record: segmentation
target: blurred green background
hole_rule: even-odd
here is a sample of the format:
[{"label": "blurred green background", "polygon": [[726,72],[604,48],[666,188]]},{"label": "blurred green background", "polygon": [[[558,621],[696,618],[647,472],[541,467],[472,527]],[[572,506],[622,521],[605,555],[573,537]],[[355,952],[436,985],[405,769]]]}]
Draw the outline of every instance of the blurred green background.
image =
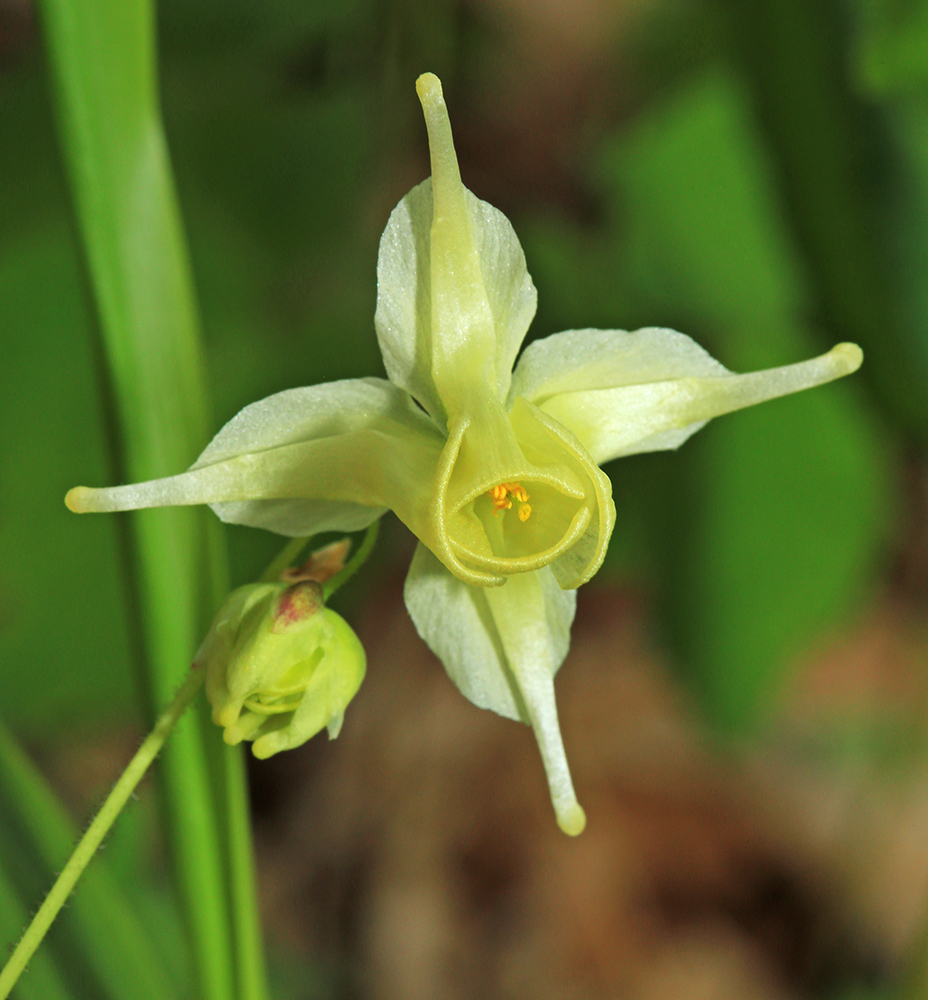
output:
[{"label": "blurred green background", "polygon": [[[618,517],[609,557],[591,590],[624,589],[645,595],[652,636],[706,733],[761,739],[799,661],[883,601],[922,622],[928,594],[928,391],[928,3],[923,0],[544,0],[161,0],[158,6],[162,103],[204,323],[215,429],[248,402],[284,388],[383,372],[373,332],[377,243],[390,209],[428,171],[425,135],[413,87],[417,74],[431,69],[443,79],[466,185],[512,218],[540,296],[531,338],[570,328],[669,326],[689,334],[734,371],[791,363],[852,339],[865,348],[864,368],[848,380],[713,422],[678,453],[636,457],[611,466]],[[39,20],[26,0],[0,0],[0,711],[16,732],[47,753],[105,731],[130,734],[139,723],[114,519],[70,516],[61,501],[69,486],[111,482],[94,335],[95,317],[57,146]],[[246,529],[228,529],[234,584],[255,578],[280,541]],[[889,730],[892,753],[920,746],[925,702],[915,697]],[[869,739],[879,719],[862,717],[827,736],[842,744],[866,732],[865,754],[886,755],[887,739]],[[398,581],[407,544],[395,524],[380,557]],[[357,589],[345,605],[357,617],[365,611]]]}]

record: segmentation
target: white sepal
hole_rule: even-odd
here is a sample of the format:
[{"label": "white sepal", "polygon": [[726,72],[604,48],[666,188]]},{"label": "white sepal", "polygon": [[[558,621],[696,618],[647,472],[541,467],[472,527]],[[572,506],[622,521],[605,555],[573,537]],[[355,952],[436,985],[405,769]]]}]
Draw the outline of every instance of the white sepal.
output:
[{"label": "white sepal", "polygon": [[450,411],[461,408],[471,390],[490,390],[500,401],[506,399],[514,361],[536,309],[537,294],[527,270],[524,254],[510,222],[499,210],[477,198],[461,184],[446,108],[438,79],[427,73],[417,83],[428,127],[433,176],[409,192],[392,212],[381,241],[378,262],[378,297],[374,323],[389,379],[410,392],[439,423],[445,424]]},{"label": "white sepal", "polygon": [[530,345],[517,367],[510,393],[524,396],[575,434],[598,464],[635,453],[677,448],[711,418],[840,378],[858,368],[863,358],[857,345],[839,344],[826,354],[801,363],[744,375],[732,374],[687,337],[669,330],[647,329],[632,333],[621,331],[569,331]]},{"label": "white sepal", "polygon": [[521,396],[539,405],[556,394],[642,384],[687,376],[727,374],[727,369],[690,338],[673,330],[660,328],[644,328],[636,331],[586,329],[565,331],[533,342],[526,347],[513,374],[510,397]]},{"label": "white sepal", "polygon": [[567,652],[577,592],[561,590],[549,569],[512,575],[503,586],[495,588],[472,587],[455,578],[421,543],[417,548],[404,590],[407,607],[420,635],[440,659],[459,690],[476,705],[531,724],[538,742],[559,824],[569,834],[579,833],[584,826],[583,812],[576,800],[558,724],[553,679]]},{"label": "white sepal", "polygon": [[78,487],[67,495],[70,508],[81,511],[110,511],[208,502],[224,521],[267,528],[288,535],[309,535],[329,530],[359,530],[392,507],[415,531],[429,506],[429,490],[443,442],[439,431],[403,391],[382,379],[359,379],[285,391],[245,407],[219,431],[194,465],[185,473],[159,480],[99,490]]}]

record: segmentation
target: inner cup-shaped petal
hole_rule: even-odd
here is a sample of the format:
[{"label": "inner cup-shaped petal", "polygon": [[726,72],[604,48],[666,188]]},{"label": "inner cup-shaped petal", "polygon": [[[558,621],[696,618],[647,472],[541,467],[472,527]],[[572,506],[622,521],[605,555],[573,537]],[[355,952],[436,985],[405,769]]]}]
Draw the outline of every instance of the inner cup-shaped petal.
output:
[{"label": "inner cup-shaped petal", "polygon": [[441,517],[444,552],[435,552],[455,574],[470,583],[502,582],[509,575],[536,570],[569,557],[577,564],[590,562],[585,554],[591,536],[600,536],[599,508],[603,501],[598,481],[591,478],[588,460],[530,413],[520,411],[516,420],[500,406],[484,399],[451,434],[443,460],[444,480],[440,495]]},{"label": "inner cup-shaped petal", "polygon": [[[493,556],[500,559],[515,560],[531,559],[539,555],[553,557],[573,533],[570,528],[582,521],[584,528],[589,515],[582,493],[578,496],[563,492],[558,486],[542,480],[525,477],[515,483],[508,483],[517,488],[504,499],[508,507],[499,506],[491,491],[483,493],[472,502],[472,511],[484,533]],[[507,484],[497,484],[504,490]]]}]

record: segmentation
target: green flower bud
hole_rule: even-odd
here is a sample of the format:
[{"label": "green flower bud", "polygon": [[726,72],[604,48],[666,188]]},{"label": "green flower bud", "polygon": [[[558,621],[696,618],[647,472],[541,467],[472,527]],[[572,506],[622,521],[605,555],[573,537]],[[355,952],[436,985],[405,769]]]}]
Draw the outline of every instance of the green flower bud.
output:
[{"label": "green flower bud", "polygon": [[196,658],[196,664],[206,671],[206,692],[215,722],[224,728],[224,740],[231,745],[253,739],[253,754],[261,759],[302,744],[326,726],[331,739],[339,734],[345,709],[359,688],[366,669],[365,651],[354,632],[338,614],[324,607],[322,586],[315,580],[304,580],[293,585],[261,583],[243,586],[228,596]]}]

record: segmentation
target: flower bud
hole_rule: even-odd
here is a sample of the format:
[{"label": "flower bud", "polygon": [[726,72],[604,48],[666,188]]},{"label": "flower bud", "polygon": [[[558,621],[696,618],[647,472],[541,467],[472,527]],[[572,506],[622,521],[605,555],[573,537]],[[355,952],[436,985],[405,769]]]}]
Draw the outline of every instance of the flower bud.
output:
[{"label": "flower bud", "polygon": [[339,734],[345,709],[363,681],[366,665],[365,651],[354,632],[338,614],[324,607],[322,587],[317,580],[304,580],[292,585],[263,583],[243,586],[228,596],[194,662],[206,672],[206,695],[212,707],[213,721],[224,728],[224,740],[231,745],[253,739],[253,754],[261,759],[302,744],[326,726],[331,739]]}]

